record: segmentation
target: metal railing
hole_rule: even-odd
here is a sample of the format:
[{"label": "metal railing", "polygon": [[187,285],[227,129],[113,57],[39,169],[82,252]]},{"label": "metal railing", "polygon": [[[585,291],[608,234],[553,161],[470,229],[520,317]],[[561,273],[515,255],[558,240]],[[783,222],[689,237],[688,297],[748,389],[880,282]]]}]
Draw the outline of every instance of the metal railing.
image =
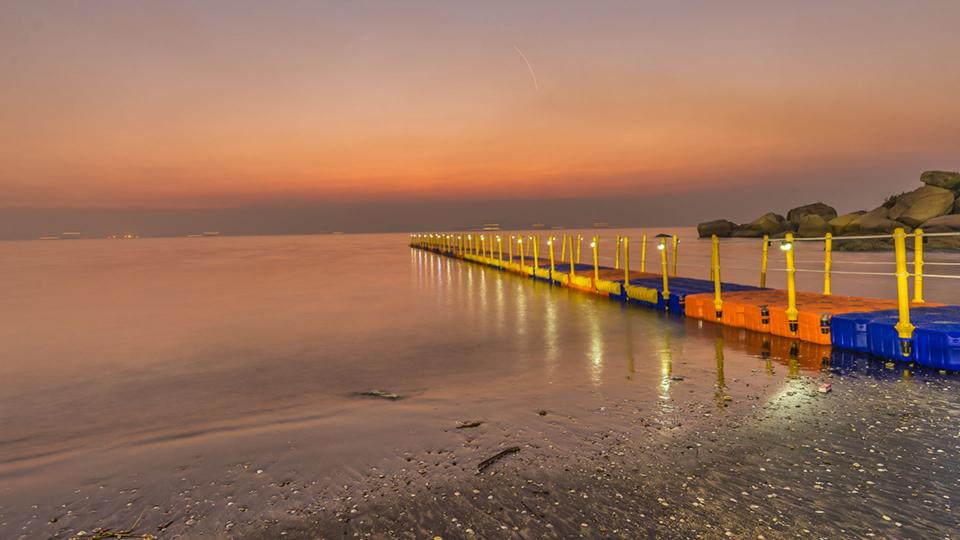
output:
[{"label": "metal railing", "polygon": [[[797,237],[790,231],[781,238],[762,237],[759,274],[760,287],[766,287],[769,261],[769,247],[776,244],[785,256],[785,268],[772,270],[786,272],[787,307],[785,311],[792,332],[797,332],[798,318],[796,273],[823,273],[823,296],[832,296],[832,275],[894,276],[896,280],[898,321],[896,327],[904,356],[909,356],[914,327],[910,320],[910,305],[923,305],[923,278],[960,279],[960,275],[940,274],[924,274],[924,266],[960,266],[960,262],[938,261],[924,262],[924,239],[932,237],[960,237],[960,232],[925,233],[921,228],[909,233],[899,227],[891,234],[841,236],[836,237],[829,233],[821,237]],[[519,271],[535,275],[540,263],[541,234],[512,234],[507,240],[503,234],[471,233],[429,233],[411,235],[411,246],[436,250],[461,257],[476,256],[498,262],[502,268],[507,260],[514,265],[514,245],[519,255]],[[894,265],[894,272],[835,270],[832,254],[834,242],[867,239],[893,240],[894,261],[843,261],[838,264]],[[669,298],[669,276],[677,277],[677,266],[693,266],[678,264],[679,237],[675,234],[671,236],[658,235],[656,248],[660,253],[660,273],[662,277],[662,299]],[[718,320],[722,317],[723,303],[719,238],[715,235],[711,236],[710,278],[714,286],[714,305]],[[562,234],[560,262],[568,261],[570,283],[574,280],[576,264],[581,264],[583,235]],[[623,269],[625,284],[630,284],[630,237],[617,235],[614,262],[615,269]],[[824,256],[822,260],[796,260],[794,247],[799,242],[823,242]],[[600,279],[600,235],[595,235],[589,240],[593,263],[593,288],[597,290]],[[556,272],[555,246],[557,238],[551,235],[546,240],[551,280]],[[648,239],[645,233],[641,238],[640,272],[646,272],[647,245]],[[907,238],[914,238],[914,257],[908,262],[906,244]],[[796,263],[822,263],[822,269],[798,268]],[[908,279],[913,277],[914,293],[910,299]],[[532,252],[532,266],[527,267],[526,256]],[[728,266],[727,269],[748,270],[753,268]],[[507,244],[507,258],[505,262],[503,244]],[[672,256],[668,258],[668,245]]]}]

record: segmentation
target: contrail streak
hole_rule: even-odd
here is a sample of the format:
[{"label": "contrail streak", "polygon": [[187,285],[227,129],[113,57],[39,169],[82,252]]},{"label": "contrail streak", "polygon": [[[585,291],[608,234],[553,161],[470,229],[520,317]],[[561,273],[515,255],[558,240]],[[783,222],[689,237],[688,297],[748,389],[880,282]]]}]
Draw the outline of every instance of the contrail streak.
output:
[{"label": "contrail streak", "polygon": [[532,78],[533,83],[536,91],[538,91],[539,87],[536,74],[531,64],[526,56],[518,46],[514,45],[514,48],[521,57],[525,63]]}]

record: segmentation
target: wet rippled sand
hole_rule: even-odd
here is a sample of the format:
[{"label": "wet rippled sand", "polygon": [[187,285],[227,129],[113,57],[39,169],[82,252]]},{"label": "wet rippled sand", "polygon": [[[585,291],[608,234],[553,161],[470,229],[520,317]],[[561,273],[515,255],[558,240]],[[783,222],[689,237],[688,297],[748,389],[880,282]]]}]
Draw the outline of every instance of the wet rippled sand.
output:
[{"label": "wet rippled sand", "polygon": [[[5,298],[2,337],[9,345],[0,375],[0,537],[63,538],[98,527],[129,528],[166,538],[471,537],[481,538],[816,537],[947,538],[958,528],[952,505],[960,494],[960,380],[737,331],[670,317],[398,247],[398,236],[186,240],[70,244],[6,251],[3,277],[18,292]],[[511,446],[520,448],[476,474],[480,462]],[[357,395],[372,389],[398,394],[400,400]],[[833,383],[830,394],[817,392],[822,382]]]}]

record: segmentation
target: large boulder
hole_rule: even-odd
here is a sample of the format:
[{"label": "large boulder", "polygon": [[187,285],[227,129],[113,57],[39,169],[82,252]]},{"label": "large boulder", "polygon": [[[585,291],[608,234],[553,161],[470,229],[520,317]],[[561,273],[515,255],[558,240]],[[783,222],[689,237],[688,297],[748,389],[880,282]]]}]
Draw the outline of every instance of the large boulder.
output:
[{"label": "large boulder", "polygon": [[772,212],[768,212],[748,224],[741,226],[737,231],[748,231],[757,233],[757,236],[770,235],[772,236],[790,229],[790,226],[783,216]]},{"label": "large boulder", "polygon": [[948,189],[927,185],[904,194],[899,197],[894,205],[889,211],[889,218],[914,227],[932,218],[949,213],[954,205],[955,198],[953,192]]},{"label": "large boulder", "polygon": [[729,237],[737,225],[729,220],[719,219],[698,224],[698,233],[701,238],[710,237],[715,234],[719,237]]},{"label": "large boulder", "polygon": [[956,232],[960,231],[960,214],[939,216],[928,220],[920,225],[920,227],[925,232]]},{"label": "large boulder", "polygon": [[837,217],[837,213],[835,209],[821,202],[820,202],[805,205],[791,209],[787,215],[787,220],[796,225],[799,225],[800,221],[804,216],[814,214],[820,216],[825,222]]},{"label": "large boulder", "polygon": [[954,191],[960,191],[960,172],[936,171],[926,171],[921,174],[921,181],[928,185],[948,189]]},{"label": "large boulder", "polygon": [[773,235],[785,231],[790,227],[786,220],[779,214],[774,214],[772,211],[767,213],[750,222],[748,226],[752,229],[760,232],[763,234],[768,234]]},{"label": "large boulder", "polygon": [[859,232],[875,234],[890,233],[896,229],[902,227],[909,230],[904,224],[888,218],[890,210],[882,206],[864,214],[855,222],[859,228]]},{"label": "large boulder", "polygon": [[807,214],[800,219],[797,232],[798,236],[803,237],[820,237],[831,231],[831,227],[825,219],[817,214]]},{"label": "large boulder", "polygon": [[842,215],[828,221],[829,224],[834,235],[839,235],[858,232],[860,229],[859,221],[866,212],[864,211],[859,211]]}]

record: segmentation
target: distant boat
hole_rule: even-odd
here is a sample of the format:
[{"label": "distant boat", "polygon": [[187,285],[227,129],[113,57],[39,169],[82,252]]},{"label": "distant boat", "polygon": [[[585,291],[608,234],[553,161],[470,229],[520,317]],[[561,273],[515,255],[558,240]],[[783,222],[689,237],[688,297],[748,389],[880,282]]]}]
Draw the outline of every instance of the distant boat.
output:
[{"label": "distant boat", "polygon": [[211,237],[220,236],[220,232],[216,231],[210,231],[206,232],[203,232],[201,235],[204,237]]},{"label": "distant boat", "polygon": [[481,230],[486,231],[499,231],[500,229],[500,224],[496,223],[484,223],[482,226]]},{"label": "distant boat", "polygon": [[610,228],[610,227],[609,223],[603,222],[596,222],[592,224],[593,229],[594,228]]},{"label": "distant boat", "polygon": [[40,240],[59,240],[61,236],[57,235],[44,235],[39,237]]},{"label": "distant boat", "polygon": [[531,225],[531,229],[535,229],[533,230],[539,229],[543,229],[547,228],[545,224],[541,223],[535,223]]},{"label": "distant boat", "polygon": [[331,234],[338,235],[342,235],[345,233],[342,231],[335,231]]},{"label": "distant boat", "polygon": [[198,238],[203,236],[200,234],[188,234],[187,237],[190,238]]},{"label": "distant boat", "polygon": [[68,240],[69,239],[80,239],[81,237],[81,233],[79,232],[62,232],[60,235],[60,239]]}]

